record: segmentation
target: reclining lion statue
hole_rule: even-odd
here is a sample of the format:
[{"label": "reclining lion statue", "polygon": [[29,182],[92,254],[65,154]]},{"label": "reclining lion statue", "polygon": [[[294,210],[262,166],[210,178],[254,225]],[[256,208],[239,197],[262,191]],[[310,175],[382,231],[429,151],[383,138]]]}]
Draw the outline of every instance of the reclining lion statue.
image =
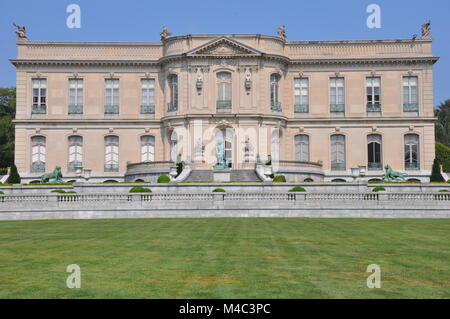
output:
[{"label": "reclining lion statue", "polygon": [[52,173],[48,173],[44,174],[40,177],[41,182],[44,183],[62,183],[63,181],[62,177],[61,168],[62,167],[56,166]]},{"label": "reclining lion statue", "polygon": [[405,181],[406,179],[404,178],[408,175],[403,173],[394,171],[389,165],[386,165],[385,167],[386,171],[384,176],[383,177],[383,181],[388,182],[401,181]]}]

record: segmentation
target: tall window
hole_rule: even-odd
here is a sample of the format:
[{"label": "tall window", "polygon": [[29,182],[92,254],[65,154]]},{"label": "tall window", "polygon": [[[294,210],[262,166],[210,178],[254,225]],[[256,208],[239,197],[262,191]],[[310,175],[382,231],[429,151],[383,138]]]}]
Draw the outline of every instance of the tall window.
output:
[{"label": "tall window", "polygon": [[232,82],[231,73],[227,72],[218,72],[217,75],[217,111],[226,111],[231,110],[232,104]]},{"label": "tall window", "polygon": [[275,73],[270,75],[270,92],[271,110],[276,111],[281,111],[281,103],[279,100],[279,87],[280,75]]},{"label": "tall window", "polygon": [[280,158],[279,154],[280,152],[280,131],[279,129],[275,129],[272,131],[271,142],[271,158],[273,163],[273,161],[277,162]]},{"label": "tall window", "polygon": [[340,77],[333,77],[335,78],[330,78],[330,110],[332,114],[339,115],[343,115],[345,111],[345,93],[344,78]]},{"label": "tall window", "polygon": [[75,172],[77,167],[82,167],[83,157],[83,138],[80,136],[70,136],[68,140],[69,144],[69,155],[68,170],[71,172]]},{"label": "tall window", "polygon": [[83,112],[83,80],[81,79],[69,79],[69,114],[82,114]]},{"label": "tall window", "polygon": [[294,85],[295,109],[295,113],[308,113],[309,111],[309,79],[307,78],[295,78],[294,81]]},{"label": "tall window", "polygon": [[154,136],[142,136],[141,139],[141,162],[153,162],[154,160],[155,140]]},{"label": "tall window", "polygon": [[370,77],[366,78],[367,100],[367,111],[368,113],[373,112],[381,112],[381,99],[380,101],[381,93],[381,78],[379,77]]},{"label": "tall window", "polygon": [[404,138],[404,147],[405,165],[405,169],[410,170],[414,170],[419,169],[419,136],[415,134],[407,134]]},{"label": "tall window", "polygon": [[295,136],[295,155],[296,161],[307,162],[309,162],[309,136],[305,135],[299,135]]},{"label": "tall window", "polygon": [[170,158],[172,162],[177,162],[178,156],[178,136],[176,132],[177,131],[173,131],[170,137]]},{"label": "tall window", "polygon": [[178,110],[178,76],[174,74],[173,74],[169,76],[168,80],[169,88],[169,92],[170,96],[169,97],[168,110],[169,112]]},{"label": "tall window", "polygon": [[155,80],[153,79],[142,79],[141,82],[141,114],[153,114],[155,111]]},{"label": "tall window", "polygon": [[43,136],[35,136],[31,138],[31,172],[34,173],[41,173],[45,172],[46,154],[46,138]]},{"label": "tall window", "polygon": [[382,138],[380,135],[374,134],[368,136],[368,147],[368,169],[371,170],[378,170],[382,169],[382,162],[381,158],[382,146]]},{"label": "tall window", "polygon": [[106,79],[105,82],[105,88],[106,90],[105,95],[106,99],[105,108],[105,114],[119,114],[119,80],[117,79]]},{"label": "tall window", "polygon": [[418,112],[418,77],[414,76],[405,76],[407,77],[403,77],[403,108],[404,112]]},{"label": "tall window", "polygon": [[105,172],[117,172],[119,168],[119,137],[117,136],[108,136],[106,137],[105,138]]},{"label": "tall window", "polygon": [[46,100],[47,92],[47,80],[45,79],[33,79],[32,82],[33,93],[32,108],[32,114],[46,114],[47,98]]},{"label": "tall window", "polygon": [[346,170],[345,144],[345,136],[343,135],[332,135],[331,138],[331,170]]}]

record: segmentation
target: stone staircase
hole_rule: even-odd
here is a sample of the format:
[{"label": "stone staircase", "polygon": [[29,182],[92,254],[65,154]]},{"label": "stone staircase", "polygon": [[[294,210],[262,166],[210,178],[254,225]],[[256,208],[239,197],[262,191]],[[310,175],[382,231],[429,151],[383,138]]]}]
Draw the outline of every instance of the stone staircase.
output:
[{"label": "stone staircase", "polygon": [[[230,181],[235,182],[257,182],[261,181],[256,174],[255,170],[249,169],[242,169],[240,170],[230,170]],[[184,182],[214,182],[213,170],[192,170],[189,176]]]}]

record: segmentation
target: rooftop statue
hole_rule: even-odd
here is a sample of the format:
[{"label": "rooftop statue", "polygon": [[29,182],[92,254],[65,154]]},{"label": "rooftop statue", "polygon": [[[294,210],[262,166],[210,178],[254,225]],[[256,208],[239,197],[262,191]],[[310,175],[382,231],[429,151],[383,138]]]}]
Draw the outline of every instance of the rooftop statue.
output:
[{"label": "rooftop statue", "polygon": [[161,41],[167,39],[169,36],[170,38],[171,33],[168,31],[168,27],[167,26],[163,26],[162,32],[160,33],[161,39]]},{"label": "rooftop statue", "polygon": [[13,26],[14,26],[18,29],[15,31],[18,37],[18,39],[27,40],[28,40],[27,36],[26,35],[26,30],[25,26],[16,25],[14,22]]},{"label": "rooftop statue", "polygon": [[422,38],[431,38],[431,21],[426,22],[428,23],[423,24],[421,28],[422,30]]},{"label": "rooftop statue", "polygon": [[41,182],[44,183],[62,183],[63,181],[62,177],[63,177],[62,173],[61,172],[61,167],[57,166],[56,166],[52,173],[48,173],[44,174],[40,177]]},{"label": "rooftop statue", "polygon": [[405,181],[405,178],[407,175],[403,173],[394,171],[389,165],[386,165],[385,167],[386,171],[384,175],[382,180],[385,182],[392,182]]},{"label": "rooftop statue", "polygon": [[286,30],[285,25],[281,25],[283,26],[278,27],[277,32],[279,37],[284,38],[282,39],[287,40]]}]

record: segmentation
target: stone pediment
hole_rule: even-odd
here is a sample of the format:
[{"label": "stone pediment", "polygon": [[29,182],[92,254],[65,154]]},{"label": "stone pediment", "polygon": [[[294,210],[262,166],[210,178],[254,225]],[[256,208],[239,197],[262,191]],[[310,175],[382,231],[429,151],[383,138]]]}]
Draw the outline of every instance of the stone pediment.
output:
[{"label": "stone pediment", "polygon": [[221,38],[213,40],[186,53],[188,57],[189,56],[244,56],[260,56],[262,53],[259,51],[246,45],[239,42],[226,37],[221,37]]}]

